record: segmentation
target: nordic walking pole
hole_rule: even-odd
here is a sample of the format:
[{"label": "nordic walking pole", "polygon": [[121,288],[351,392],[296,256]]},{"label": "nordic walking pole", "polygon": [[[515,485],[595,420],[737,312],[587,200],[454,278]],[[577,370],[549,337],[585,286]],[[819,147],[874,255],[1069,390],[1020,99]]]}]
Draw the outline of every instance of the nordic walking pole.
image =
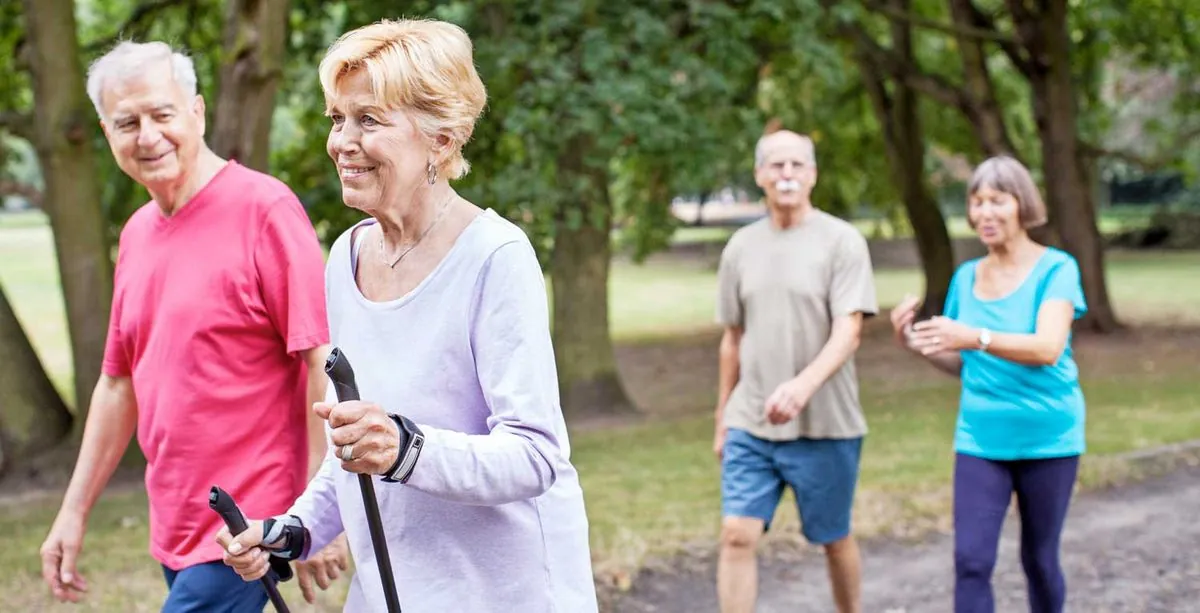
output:
[{"label": "nordic walking pole", "polygon": [[[236,536],[245,531],[248,527],[245,517],[230,495],[217,486],[212,486],[210,491],[209,502],[210,507],[222,517],[230,531],[231,535]],[[279,613],[290,613],[288,608],[276,586],[271,580],[269,576],[264,576],[260,580],[268,595],[270,601]],[[290,576],[290,569],[286,561],[282,561],[284,567],[288,569],[287,575],[281,577],[281,581]],[[272,558],[271,568],[278,573],[278,569]]]},{"label": "nordic walking pole", "polygon": [[[363,474],[357,474],[368,522],[369,530],[389,613],[401,613],[400,607],[384,534],[378,505],[371,476]],[[348,360],[336,346],[327,357],[325,371],[333,384],[339,402],[360,400],[359,392],[356,384],[353,370]]]}]

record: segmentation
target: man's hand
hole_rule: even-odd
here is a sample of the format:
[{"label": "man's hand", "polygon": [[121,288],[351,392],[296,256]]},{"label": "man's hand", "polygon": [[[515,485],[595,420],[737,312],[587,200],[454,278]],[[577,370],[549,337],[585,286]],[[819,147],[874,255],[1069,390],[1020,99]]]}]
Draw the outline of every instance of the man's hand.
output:
[{"label": "man's hand", "polygon": [[796,418],[811,399],[818,388],[806,382],[801,376],[787,381],[777,387],[765,404],[765,415],[770,424],[780,425]]},{"label": "man's hand", "polygon": [[60,511],[45,541],[40,550],[43,578],[50,587],[55,598],[63,602],[79,602],[88,589],[86,579],[77,572],[76,562],[82,548],[86,520],[76,512]]},{"label": "man's hand", "polygon": [[726,426],[718,424],[715,429],[713,448],[713,451],[719,461],[723,459],[723,450],[727,436],[727,432],[728,430]]},{"label": "man's hand", "polygon": [[308,560],[295,562],[295,570],[302,593],[306,601],[311,604],[316,604],[316,594],[313,588],[314,581],[321,590],[325,590],[339,577],[341,572],[348,570],[348,545],[344,533],[315,555],[310,556]]}]

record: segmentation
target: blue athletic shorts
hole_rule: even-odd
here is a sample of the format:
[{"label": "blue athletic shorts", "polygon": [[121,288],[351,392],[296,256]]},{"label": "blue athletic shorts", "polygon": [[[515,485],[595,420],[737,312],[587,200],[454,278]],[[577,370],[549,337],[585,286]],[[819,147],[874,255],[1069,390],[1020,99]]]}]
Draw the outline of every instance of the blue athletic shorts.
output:
[{"label": "blue athletic shorts", "polygon": [[812,544],[823,545],[838,541],[850,535],[852,507],[859,469],[862,438],[842,439],[802,439],[791,441],[771,441],[758,438],[743,430],[730,428],[728,432],[723,452],[721,487],[722,491],[722,513],[724,517],[749,517],[763,520],[765,530],[769,527],[785,487],[790,485],[796,498],[803,536]]},{"label": "blue athletic shorts", "polygon": [[178,571],[163,567],[164,575],[170,592],[162,608],[163,613],[262,613],[268,602],[268,598],[261,581],[246,582],[222,561],[194,565]]}]

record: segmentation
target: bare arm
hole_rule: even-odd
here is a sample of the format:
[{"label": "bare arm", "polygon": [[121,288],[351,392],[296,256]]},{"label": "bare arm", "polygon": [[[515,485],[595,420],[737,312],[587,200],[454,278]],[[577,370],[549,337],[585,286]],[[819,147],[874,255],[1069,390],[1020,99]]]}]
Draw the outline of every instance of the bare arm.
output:
[{"label": "bare arm", "polygon": [[82,521],[86,519],[99,496],[107,484],[131,441],[137,422],[137,407],[131,379],[127,377],[116,378],[101,374],[91,399],[80,452],[75,469],[63,501],[60,513],[76,514]]},{"label": "bare arm", "polygon": [[858,312],[836,317],[833,321],[829,338],[821,350],[809,365],[796,377],[805,384],[808,389],[816,390],[820,387],[852,357],[860,345],[863,320],[863,313]]},{"label": "bare arm", "polygon": [[[1035,332],[1031,334],[993,333],[988,353],[1016,363],[1033,366],[1053,365],[1063,353],[1069,336],[1074,315],[1074,306],[1067,300],[1049,300],[1039,308]],[[936,317],[914,325],[910,344],[941,368],[943,366],[933,358],[949,352],[980,349],[980,330],[944,317]]]},{"label": "bare arm", "polygon": [[312,409],[312,405],[325,399],[328,378],[324,370],[325,361],[330,351],[330,345],[322,345],[303,352],[308,371],[305,413],[307,420],[308,442],[309,452],[307,477],[310,481],[320,468],[326,454],[325,420],[318,416]]},{"label": "bare arm", "polygon": [[718,400],[715,415],[718,426],[722,423],[724,409],[733,390],[739,380],[740,360],[740,344],[743,331],[742,327],[726,327],[720,342],[719,355]]},{"label": "bare arm", "polygon": [[993,333],[988,353],[1017,363],[1034,366],[1053,365],[1059,359],[1066,347],[1074,318],[1074,307],[1070,302],[1063,300],[1051,300],[1043,304],[1039,310],[1035,332],[1030,334]]}]

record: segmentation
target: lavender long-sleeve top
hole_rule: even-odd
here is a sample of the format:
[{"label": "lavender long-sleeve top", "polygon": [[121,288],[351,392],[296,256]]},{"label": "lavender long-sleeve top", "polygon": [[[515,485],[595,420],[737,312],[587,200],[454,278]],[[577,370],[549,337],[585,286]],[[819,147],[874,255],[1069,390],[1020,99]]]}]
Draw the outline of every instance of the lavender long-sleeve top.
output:
[{"label": "lavender long-sleeve top", "polygon": [[[586,613],[597,610],[588,542],[588,522],[559,401],[544,282],[531,244],[519,228],[489,210],[469,224],[440,265],[416,288],[400,299],[383,303],[367,301],[354,283],[355,253],[373,254],[371,245],[351,247],[352,229],[334,242],[326,269],[327,301],[332,340],[354,367],[361,398],[413,419],[426,434],[426,444],[407,484],[374,481],[400,604],[405,613],[442,612]],[[356,567],[344,610],[358,613],[387,610],[356,475],[343,471],[331,449],[321,469],[291,509],[311,532],[310,552],[316,552],[345,530]]]}]

